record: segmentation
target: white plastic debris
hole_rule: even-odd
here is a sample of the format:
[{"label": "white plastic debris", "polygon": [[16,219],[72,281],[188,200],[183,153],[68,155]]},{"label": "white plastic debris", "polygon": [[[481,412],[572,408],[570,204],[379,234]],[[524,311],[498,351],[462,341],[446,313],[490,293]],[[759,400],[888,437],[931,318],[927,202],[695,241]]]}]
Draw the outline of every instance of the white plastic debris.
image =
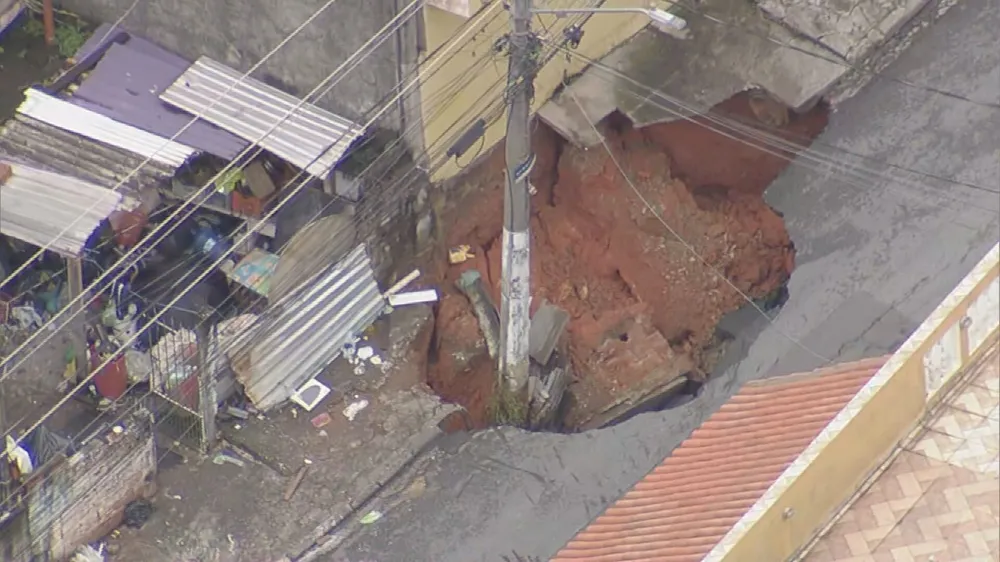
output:
[{"label": "white plastic debris", "polygon": [[388,304],[393,307],[432,302],[438,301],[438,292],[434,289],[422,290],[396,294],[388,296]]},{"label": "white plastic debris", "polygon": [[343,415],[350,421],[354,421],[357,415],[369,405],[369,401],[365,399],[361,399],[348,405],[343,411]]},{"label": "white plastic debris", "polygon": [[70,562],[104,562],[105,558],[103,554],[103,548],[98,550],[89,545],[84,545],[76,550]]},{"label": "white plastic debris", "polygon": [[366,361],[370,359],[375,356],[374,349],[370,346],[365,346],[358,349],[356,354],[358,358],[363,361]]}]

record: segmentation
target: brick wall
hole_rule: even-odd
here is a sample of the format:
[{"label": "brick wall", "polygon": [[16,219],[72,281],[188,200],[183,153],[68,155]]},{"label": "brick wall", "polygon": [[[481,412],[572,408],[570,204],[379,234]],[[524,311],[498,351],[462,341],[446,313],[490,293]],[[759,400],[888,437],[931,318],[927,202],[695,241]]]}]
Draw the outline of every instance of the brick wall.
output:
[{"label": "brick wall", "polygon": [[28,507],[28,519],[35,561],[63,560],[82,544],[95,540],[107,534],[120,524],[125,506],[131,501],[142,496],[145,485],[155,474],[156,461],[154,437],[146,430],[130,428],[119,440],[110,443],[95,438],[79,452],[58,465],[31,491]]}]

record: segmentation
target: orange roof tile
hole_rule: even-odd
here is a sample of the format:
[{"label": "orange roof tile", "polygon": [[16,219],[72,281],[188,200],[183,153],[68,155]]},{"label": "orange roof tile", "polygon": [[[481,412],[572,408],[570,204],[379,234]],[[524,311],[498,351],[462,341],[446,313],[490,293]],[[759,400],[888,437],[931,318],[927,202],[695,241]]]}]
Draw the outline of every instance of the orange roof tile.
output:
[{"label": "orange roof tile", "polygon": [[808,373],[774,378],[747,384],[649,474],[568,543],[550,562],[698,562],[710,551],[886,361],[888,356],[833,366]]}]

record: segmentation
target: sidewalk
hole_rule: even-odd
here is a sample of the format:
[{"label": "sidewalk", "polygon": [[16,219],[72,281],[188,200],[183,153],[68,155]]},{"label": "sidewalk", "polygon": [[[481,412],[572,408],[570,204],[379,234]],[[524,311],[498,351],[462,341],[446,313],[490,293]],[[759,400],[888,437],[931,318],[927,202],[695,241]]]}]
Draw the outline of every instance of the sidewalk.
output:
[{"label": "sidewalk", "polygon": [[[360,506],[440,434],[458,408],[443,403],[421,384],[415,355],[428,331],[424,329],[430,310],[425,307],[412,307],[399,310],[380,324],[372,342],[387,341],[382,355],[388,366],[384,371],[369,367],[360,377],[344,359],[339,359],[320,377],[335,391],[311,413],[291,405],[264,418],[223,424],[224,445],[206,458],[189,451],[167,452],[160,470],[154,514],[140,531],[122,530],[113,561],[174,562],[192,560],[207,562],[277,561],[287,556],[292,561],[315,546],[317,540]],[[350,421],[343,412],[347,405],[364,398],[369,404]],[[324,412],[330,420],[317,429],[311,421]],[[302,468],[306,472],[297,486],[291,485]],[[160,455],[167,451],[171,443],[160,441]]]}]

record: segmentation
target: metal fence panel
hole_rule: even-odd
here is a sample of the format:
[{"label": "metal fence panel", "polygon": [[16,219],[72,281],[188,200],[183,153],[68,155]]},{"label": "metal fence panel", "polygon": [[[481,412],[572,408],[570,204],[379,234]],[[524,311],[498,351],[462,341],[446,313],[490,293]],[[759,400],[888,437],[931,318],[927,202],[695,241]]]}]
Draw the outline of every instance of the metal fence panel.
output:
[{"label": "metal fence panel", "polygon": [[340,261],[288,296],[261,317],[254,336],[232,356],[234,369],[248,396],[258,408],[266,410],[286,401],[297,388],[317,375],[341,353],[345,344],[352,340],[384,311],[385,303],[377,283],[366,248],[361,244]]}]

